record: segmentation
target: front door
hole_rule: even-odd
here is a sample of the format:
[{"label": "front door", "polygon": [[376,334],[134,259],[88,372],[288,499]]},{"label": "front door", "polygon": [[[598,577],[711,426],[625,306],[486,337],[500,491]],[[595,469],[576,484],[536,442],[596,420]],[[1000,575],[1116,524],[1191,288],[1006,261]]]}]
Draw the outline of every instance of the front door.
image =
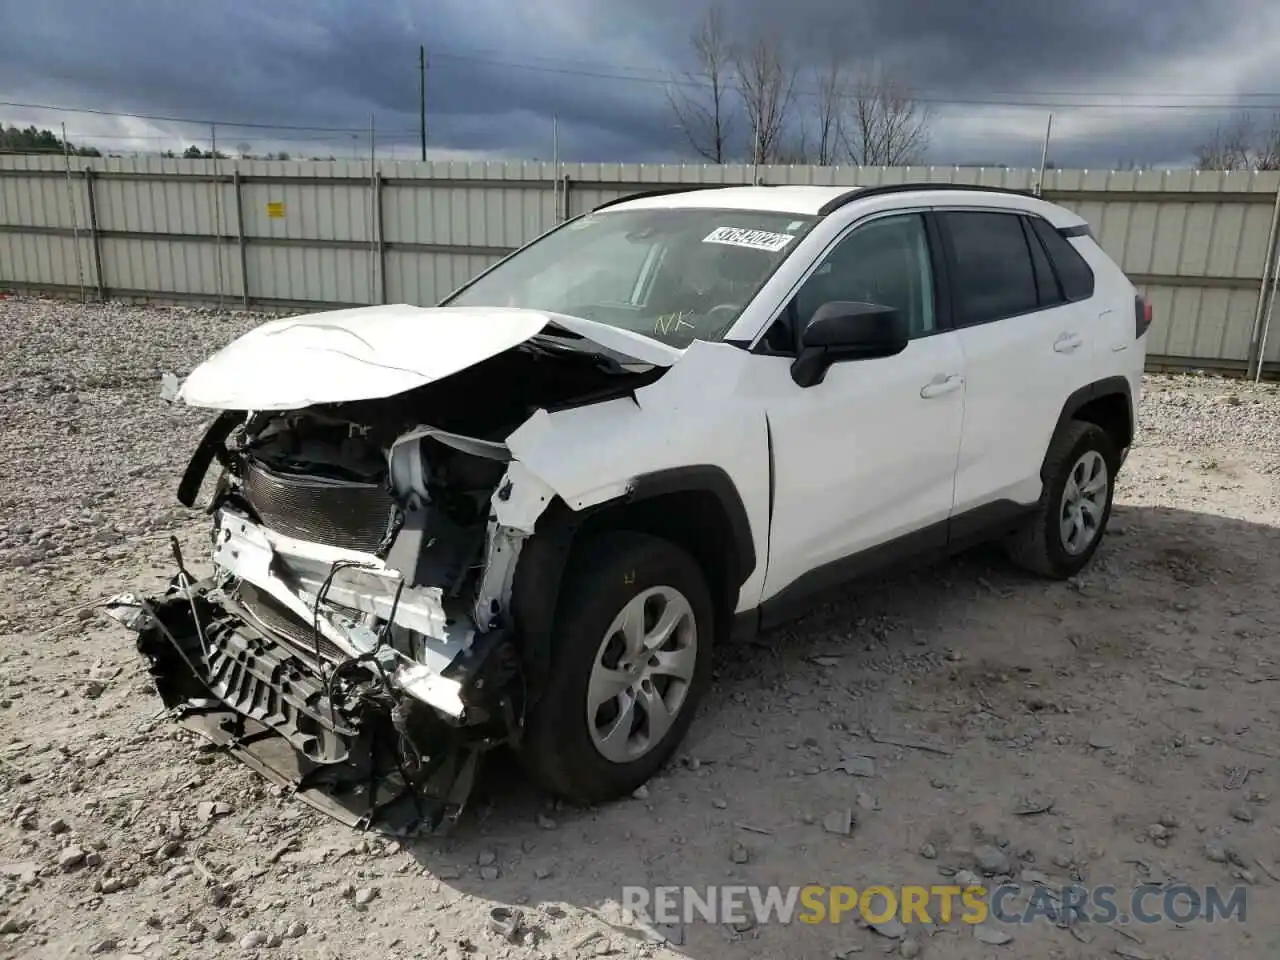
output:
[{"label": "front door", "polygon": [[748,387],[765,403],[771,437],[774,480],[768,563],[762,600],[823,587],[896,552],[944,546],[963,420],[965,386],[963,357],[954,333],[937,328],[933,276],[924,219],[918,214],[894,214],[857,225],[834,246],[788,307],[790,328],[800,330],[820,304],[832,301],[868,301],[898,308],[907,316],[913,336],[905,351],[895,356],[835,363],[819,384],[801,388],[791,380],[789,356],[754,357]]}]

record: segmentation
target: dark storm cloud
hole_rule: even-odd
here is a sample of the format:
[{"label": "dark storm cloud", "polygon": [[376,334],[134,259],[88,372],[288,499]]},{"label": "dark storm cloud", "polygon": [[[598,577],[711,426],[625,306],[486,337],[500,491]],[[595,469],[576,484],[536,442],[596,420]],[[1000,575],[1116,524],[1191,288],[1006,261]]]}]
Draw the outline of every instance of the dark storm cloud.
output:
[{"label": "dark storm cloud", "polygon": [[[570,160],[676,159],[682,146],[660,80],[687,64],[688,36],[701,11],[686,0],[541,0],[454,0],[450,2],[322,0],[166,2],[162,0],[0,0],[0,99],[279,125],[364,128],[374,112],[381,140],[417,141],[417,43],[425,41],[433,54],[428,79],[428,125],[434,146],[549,158],[552,114],[559,116],[561,155]],[[1246,80],[1256,90],[1280,89],[1280,65],[1264,57],[1249,73],[1231,72],[1232,51],[1270,7],[1267,0],[1165,0],[1078,0],[1069,4],[996,0],[737,0],[724,6],[729,27],[742,37],[763,33],[783,39],[800,62],[818,63],[834,49],[854,64],[880,60],[896,68],[925,98],[1053,101],[1064,115],[1054,153],[1059,165],[1109,165],[1122,160],[1178,160],[1224,114],[1202,111],[1082,111],[1067,117],[1069,102],[1114,102],[1116,92],[1136,92],[1145,101],[1192,92],[1229,94]],[[1015,164],[1036,163],[1045,108],[988,111],[976,105],[937,103],[938,122],[930,159],[940,162],[989,159]],[[228,143],[324,134],[246,129],[227,132]],[[1207,59],[1222,67],[1218,72],[1178,67]],[[163,125],[191,136],[200,128]]]},{"label": "dark storm cloud", "polygon": [[[464,149],[550,154],[550,116],[559,113],[565,145],[613,159],[667,151],[674,142],[657,85],[591,80],[559,71],[574,67],[575,48],[559,48],[524,7],[514,7],[506,25],[511,48],[470,55],[502,38],[486,18],[471,19],[481,6],[430,4],[431,15],[394,5],[284,0],[255,8],[246,2],[167,3],[138,0],[49,0],[21,10],[6,1],[0,7],[0,100],[102,107],[131,112],[246,121],[283,126],[365,127],[374,112],[381,131],[411,142],[416,141],[418,87],[417,48],[420,40],[440,49],[429,70],[428,122],[433,144]],[[540,70],[515,70],[503,65],[503,59],[531,62],[516,40],[541,34],[546,41],[536,52],[563,56]],[[227,131],[230,138],[254,139],[253,130]],[[183,133],[204,136],[202,128],[187,124]],[[278,137],[304,134],[277,129]]]}]

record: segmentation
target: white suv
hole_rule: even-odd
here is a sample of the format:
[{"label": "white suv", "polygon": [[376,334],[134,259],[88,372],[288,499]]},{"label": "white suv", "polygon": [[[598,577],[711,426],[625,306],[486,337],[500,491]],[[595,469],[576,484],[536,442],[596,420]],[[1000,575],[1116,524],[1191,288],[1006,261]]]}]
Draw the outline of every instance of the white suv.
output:
[{"label": "white suv", "polygon": [[[116,613],[136,630],[166,703],[185,706],[189,722],[322,805],[374,780],[363,814],[387,815],[398,799],[460,801],[483,749],[507,743],[547,788],[578,801],[599,801],[634,791],[678,746],[709,678],[711,644],[804,611],[855,576],[995,538],[1005,540],[1015,561],[1046,576],[1069,577],[1089,562],[1107,526],[1115,480],[1133,436],[1151,310],[1074,213],[1032,197],[1000,190],[920,184],[876,188],[762,187],[667,190],[615,202],[561,225],[488,269],[436,308],[369,307],[269,321],[217,353],[188,376],[178,395],[193,406],[221,410],[183,479],[179,499],[191,506],[213,460],[223,467],[213,499],[213,576],[197,582],[183,568],[166,597],[121,599]],[[287,744],[293,759],[268,756],[267,741]]]}]

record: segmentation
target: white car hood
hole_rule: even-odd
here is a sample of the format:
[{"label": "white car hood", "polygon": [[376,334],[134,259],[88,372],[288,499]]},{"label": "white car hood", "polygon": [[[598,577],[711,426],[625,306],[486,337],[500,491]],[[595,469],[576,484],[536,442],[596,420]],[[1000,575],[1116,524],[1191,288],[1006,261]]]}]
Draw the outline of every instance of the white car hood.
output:
[{"label": "white car hood", "polygon": [[450,376],[528,340],[553,323],[601,347],[645,365],[669,366],[681,356],[681,351],[644,336],[580,318],[517,308],[445,307],[425,308],[397,303],[316,313],[270,321],[244,334],[196,367],[182,384],[177,396],[191,406],[212,409],[243,410],[292,410],[312,405],[389,397]]}]

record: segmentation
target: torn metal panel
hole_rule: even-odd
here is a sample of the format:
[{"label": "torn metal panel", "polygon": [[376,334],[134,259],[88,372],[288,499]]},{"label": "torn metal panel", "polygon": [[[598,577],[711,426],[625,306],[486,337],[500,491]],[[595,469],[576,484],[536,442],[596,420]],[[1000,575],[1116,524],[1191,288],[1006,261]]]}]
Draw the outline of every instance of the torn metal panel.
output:
[{"label": "torn metal panel", "polygon": [[223,512],[213,559],[217,568],[262,590],[349,657],[370,655],[380,642],[376,633],[367,626],[335,614],[334,605],[365,613],[421,634],[421,642],[412,646],[413,660],[396,650],[397,659],[403,661],[392,676],[413,687],[405,691],[455,718],[463,714],[459,684],[440,675],[471,646],[475,629],[446,615],[439,587],[405,589],[399,573],[384,566],[377,557],[339,550],[279,536],[228,510]]},{"label": "torn metal panel", "polygon": [[[605,417],[618,412],[611,429],[615,434],[624,431],[636,414],[635,403],[626,399],[617,399],[553,415],[540,409],[507,438],[507,444],[523,470],[539,478],[539,482],[561,496],[571,509],[578,510],[624,496],[631,487],[631,479],[611,471],[602,474],[598,469],[585,469],[583,448],[592,449],[591,437],[584,441],[562,427],[566,417],[580,416],[589,411],[605,411]],[[609,449],[609,444],[603,442],[597,446],[602,451]]]},{"label": "torn metal panel", "polygon": [[556,491],[518,460],[514,460],[509,464],[506,474],[491,499],[492,512],[499,525],[526,536],[532,535],[538,519],[556,495]]},{"label": "torn metal panel", "polygon": [[537,521],[556,495],[555,491],[517,460],[512,460],[491,501],[492,517],[487,529],[483,572],[477,588],[472,617],[480,631],[489,629],[499,615],[509,608],[516,569],[524,541],[534,533]]},{"label": "torn metal panel", "polygon": [[509,608],[514,577],[522,545],[527,536],[523,532],[491,522],[487,543],[484,570],[477,591],[473,614],[476,625],[482,631],[490,629],[499,615]]},{"label": "torn metal panel", "polygon": [[[267,591],[304,621],[311,622],[322,589],[325,601],[388,620],[395,605],[394,622],[447,645],[469,646],[473,632],[464,625],[450,626],[441,587],[401,588],[403,576],[374,555],[316,544],[276,534],[235,511],[223,509],[212,559],[216,566]],[[347,639],[322,616],[320,629],[353,656],[366,651],[351,647]]]},{"label": "torn metal panel", "polygon": [[474,438],[425,425],[421,425],[398,437],[391,446],[388,456],[388,462],[395,476],[397,454],[403,455],[406,445],[422,439],[431,438],[450,447],[471,455],[504,462],[511,460],[511,452],[505,443]]}]

